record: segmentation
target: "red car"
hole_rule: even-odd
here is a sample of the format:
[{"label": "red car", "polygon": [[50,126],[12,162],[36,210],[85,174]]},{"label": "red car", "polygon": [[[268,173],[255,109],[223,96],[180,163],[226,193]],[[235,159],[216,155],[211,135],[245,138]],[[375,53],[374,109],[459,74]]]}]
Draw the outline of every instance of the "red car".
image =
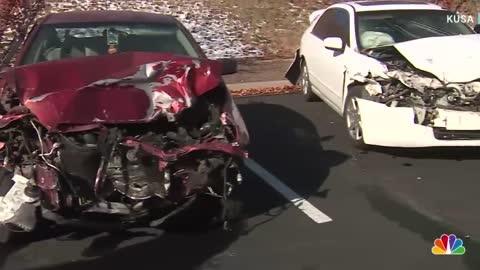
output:
[{"label": "red car", "polygon": [[136,226],[158,226],[164,223],[180,225],[184,222],[196,224],[208,224],[227,221],[229,210],[228,197],[233,188],[241,182],[240,167],[247,154],[249,135],[242,118],[221,76],[236,72],[236,62],[230,59],[209,60],[186,28],[173,17],[148,13],[124,11],[89,11],[52,14],[39,21],[28,35],[17,57],[15,67],[1,74],[0,114],[0,156],[3,164],[0,169],[0,240],[5,243],[20,232],[32,232],[40,228],[40,224],[48,224],[96,228],[102,230],[116,230]]}]

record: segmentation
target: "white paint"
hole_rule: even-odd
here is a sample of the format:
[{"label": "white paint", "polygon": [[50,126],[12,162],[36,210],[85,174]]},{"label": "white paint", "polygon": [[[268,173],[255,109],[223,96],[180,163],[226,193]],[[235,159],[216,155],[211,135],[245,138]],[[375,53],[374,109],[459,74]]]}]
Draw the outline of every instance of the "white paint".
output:
[{"label": "white paint", "polygon": [[[356,12],[378,11],[391,10],[439,10],[444,8],[439,6],[432,3],[424,3],[420,2],[416,3],[401,3],[401,1],[397,4],[384,4],[380,3],[373,5],[361,5],[353,1],[348,3],[353,6]],[[333,6],[349,6],[345,3],[338,3]]]},{"label": "white paint", "polygon": [[[363,137],[366,144],[396,147],[428,147],[451,146],[480,146],[480,140],[439,140],[435,139],[432,128],[414,123],[414,110],[410,107],[389,107],[385,105],[371,101],[357,98],[358,106],[362,121]],[[462,113],[458,112],[451,115],[450,124],[458,129],[469,130],[473,122],[478,121],[469,117],[469,112]],[[442,110],[442,116],[448,114],[447,110]],[[461,113],[461,119],[458,118]],[[463,126],[461,129],[459,125]]]},{"label": "white paint", "polygon": [[[480,46],[480,36],[476,34],[466,35],[448,36],[424,38],[395,44],[394,46],[412,65],[421,70],[429,72],[434,75],[440,80],[446,83],[453,82],[470,82],[480,78],[480,71],[477,67],[480,60],[480,54],[477,53]],[[453,50],[454,53],[445,53]]]},{"label": "white paint", "polygon": [[256,162],[251,159],[246,159],[245,162],[246,167],[256,174],[261,178],[268,184],[281,194],[288,200],[293,203],[296,207],[317,223],[324,223],[332,221],[332,219],[318,209],[305,199],[291,189],[275,176],[269,172]]},{"label": "white paint", "polygon": [[343,42],[341,38],[337,37],[328,37],[324,39],[323,44],[325,48],[332,50],[341,50],[343,46]]},{"label": "white paint", "polygon": [[309,17],[309,21],[311,24],[324,13],[325,9],[320,9],[322,10],[317,10],[311,13]]}]

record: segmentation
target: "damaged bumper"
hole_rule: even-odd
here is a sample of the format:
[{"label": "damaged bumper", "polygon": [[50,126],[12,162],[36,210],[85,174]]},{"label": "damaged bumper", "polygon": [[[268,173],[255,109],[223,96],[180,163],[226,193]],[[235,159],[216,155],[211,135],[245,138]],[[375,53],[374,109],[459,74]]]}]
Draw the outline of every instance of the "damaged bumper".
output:
[{"label": "damaged bumper", "polygon": [[[0,243],[4,242],[1,235],[12,226],[27,232],[33,231],[38,221],[44,219],[59,225],[88,227],[103,230],[115,230],[148,222],[154,228],[197,203],[202,204],[206,197],[207,207],[194,210],[199,222],[227,221],[227,201],[233,189],[241,183],[240,167],[248,154],[249,134],[241,114],[221,77],[220,65],[210,60],[149,53],[126,53],[114,55],[85,57],[18,67],[5,74],[9,85],[0,94],[0,160],[3,164],[0,168],[9,173],[5,177],[0,174]],[[94,66],[97,72],[88,72]],[[57,80],[66,77],[70,80]]]},{"label": "damaged bumper", "polygon": [[359,110],[361,117],[364,143],[372,145],[395,147],[431,147],[454,146],[480,146],[480,113],[452,111],[448,110],[438,110],[439,114],[432,127],[418,124],[415,123],[415,114],[413,108],[409,107],[389,107],[383,104],[363,99],[357,99]]}]

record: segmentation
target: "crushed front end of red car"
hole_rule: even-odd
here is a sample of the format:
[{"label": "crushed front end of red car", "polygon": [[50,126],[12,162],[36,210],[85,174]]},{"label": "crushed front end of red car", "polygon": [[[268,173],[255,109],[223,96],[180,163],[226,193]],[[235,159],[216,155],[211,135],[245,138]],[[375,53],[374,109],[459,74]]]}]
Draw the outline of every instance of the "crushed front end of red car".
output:
[{"label": "crushed front end of red car", "polygon": [[[6,186],[0,205],[0,222],[27,231],[33,230],[36,220],[31,210],[41,208],[42,217],[63,224],[96,224],[96,215],[115,216],[115,225],[130,223],[134,220],[148,218],[155,226],[203,196],[219,199],[224,202],[234,186],[239,184],[241,178],[239,167],[247,156],[246,147],[249,141],[249,135],[242,117],[221,77],[221,66],[215,60],[195,59],[166,54],[133,52],[111,55],[76,58],[17,67],[2,75],[4,86],[1,94],[0,143],[3,165],[1,169],[0,190]],[[18,195],[23,188],[25,195]]]}]

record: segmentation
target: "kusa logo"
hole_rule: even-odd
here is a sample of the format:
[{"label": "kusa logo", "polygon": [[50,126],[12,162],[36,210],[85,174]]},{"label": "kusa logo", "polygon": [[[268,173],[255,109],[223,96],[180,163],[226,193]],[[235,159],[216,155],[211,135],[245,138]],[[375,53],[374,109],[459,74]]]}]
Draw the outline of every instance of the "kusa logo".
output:
[{"label": "kusa logo", "polygon": [[447,23],[474,23],[474,19],[473,16],[469,15],[455,14],[450,14],[452,15],[447,15]]}]

